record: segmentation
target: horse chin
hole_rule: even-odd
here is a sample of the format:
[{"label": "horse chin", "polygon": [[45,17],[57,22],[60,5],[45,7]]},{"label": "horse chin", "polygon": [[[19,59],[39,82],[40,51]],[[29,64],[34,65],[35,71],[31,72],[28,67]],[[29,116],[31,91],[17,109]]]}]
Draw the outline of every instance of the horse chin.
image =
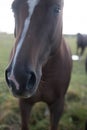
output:
[{"label": "horse chin", "polygon": [[14,97],[18,98],[25,99],[29,98],[33,96],[33,92],[32,94],[27,94],[19,95],[12,93]]},{"label": "horse chin", "polygon": [[19,98],[29,98],[34,96],[37,91],[39,85],[40,79],[39,82],[36,84],[35,85],[31,91],[27,90],[25,90],[21,93],[14,92],[11,87],[9,87],[10,91],[14,97]]},{"label": "horse chin", "polygon": [[17,98],[29,98],[33,96],[35,94],[36,90],[35,91],[31,93],[29,92],[25,92],[21,94],[13,93],[15,92],[11,91],[12,95]]}]

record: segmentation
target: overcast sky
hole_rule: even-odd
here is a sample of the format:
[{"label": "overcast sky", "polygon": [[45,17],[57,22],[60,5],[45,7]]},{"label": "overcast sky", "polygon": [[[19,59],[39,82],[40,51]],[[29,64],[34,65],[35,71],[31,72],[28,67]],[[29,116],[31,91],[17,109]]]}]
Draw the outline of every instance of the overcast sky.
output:
[{"label": "overcast sky", "polygon": [[[63,21],[63,30],[64,34],[75,34],[79,32],[82,33],[86,34],[87,32],[87,0],[65,0],[64,8]],[[13,0],[0,0],[0,32],[3,31],[1,32],[13,33],[14,31],[14,19],[13,14],[11,8],[11,4]]]}]

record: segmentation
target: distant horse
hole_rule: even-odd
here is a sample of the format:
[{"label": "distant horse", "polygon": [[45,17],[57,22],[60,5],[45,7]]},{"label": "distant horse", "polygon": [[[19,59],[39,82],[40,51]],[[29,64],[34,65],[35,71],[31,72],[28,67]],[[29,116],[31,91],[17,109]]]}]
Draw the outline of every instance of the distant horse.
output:
[{"label": "distant horse", "polygon": [[[79,33],[77,35],[77,53],[76,51],[77,55],[82,56],[86,47],[87,47],[87,35],[83,35]],[[80,53],[79,51],[78,53],[79,49],[81,49]]]},{"label": "distant horse", "polygon": [[7,84],[15,97],[19,98],[19,102],[21,114],[22,122],[22,126],[21,130],[28,130],[28,124],[31,111],[32,108],[35,103],[41,101],[45,102],[47,104],[50,111],[51,130],[57,130],[57,127],[61,116],[63,111],[65,94],[67,90],[70,81],[72,64],[71,54],[69,49],[64,40],[62,34],[62,24],[63,4],[63,0],[14,0],[12,7],[14,13],[15,19],[15,33],[16,41],[11,53],[9,66],[8,67],[5,72]]}]

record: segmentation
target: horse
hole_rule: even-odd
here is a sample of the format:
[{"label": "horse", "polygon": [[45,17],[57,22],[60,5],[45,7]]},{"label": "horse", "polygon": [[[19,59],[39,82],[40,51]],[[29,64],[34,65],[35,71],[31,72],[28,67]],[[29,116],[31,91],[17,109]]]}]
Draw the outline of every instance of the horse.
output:
[{"label": "horse", "polygon": [[[84,35],[80,33],[78,33],[77,36],[77,47],[76,54],[80,56],[82,56],[84,52],[86,47],[87,47],[87,35]],[[81,49],[80,53],[79,50],[79,49]]]},{"label": "horse", "polygon": [[14,96],[18,98],[20,111],[21,115],[21,130],[29,130],[29,129],[28,125],[32,108],[34,104],[41,101],[46,103],[49,109],[50,113],[50,129],[53,130],[57,130],[59,122],[63,112],[64,106],[65,97],[70,81],[71,77],[72,65],[71,52],[69,48],[64,39],[62,32],[62,25],[63,5],[64,1],[62,0],[14,0],[12,4],[12,9],[14,13],[15,21],[15,43],[12,49],[10,57],[9,64],[5,71],[5,75],[6,81],[10,90]]}]

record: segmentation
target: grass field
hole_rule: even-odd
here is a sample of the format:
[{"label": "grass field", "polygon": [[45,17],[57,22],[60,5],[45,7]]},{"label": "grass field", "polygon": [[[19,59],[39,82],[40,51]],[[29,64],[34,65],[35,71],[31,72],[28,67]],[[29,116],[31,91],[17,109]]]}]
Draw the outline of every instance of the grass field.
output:
[{"label": "grass field", "polygon": [[[66,96],[64,112],[59,125],[60,130],[84,130],[85,124],[85,122],[87,118],[87,75],[85,71],[85,60],[87,51],[85,51],[85,53],[82,58],[81,60],[73,62],[73,67],[70,85]],[[4,73],[6,67],[8,63],[10,51],[13,45],[14,40],[13,35],[1,34],[0,35],[0,130],[19,130],[20,128],[20,114],[18,106],[18,100],[11,95],[5,82]],[[33,110],[31,120],[31,126],[30,124],[31,130],[47,130],[49,126],[49,120],[48,122],[49,117],[44,114],[46,110],[46,108],[45,104],[41,103],[37,103],[39,104],[36,104]],[[72,54],[75,54],[76,48],[76,37],[74,36],[65,36],[65,38],[69,45],[72,51]]]}]

